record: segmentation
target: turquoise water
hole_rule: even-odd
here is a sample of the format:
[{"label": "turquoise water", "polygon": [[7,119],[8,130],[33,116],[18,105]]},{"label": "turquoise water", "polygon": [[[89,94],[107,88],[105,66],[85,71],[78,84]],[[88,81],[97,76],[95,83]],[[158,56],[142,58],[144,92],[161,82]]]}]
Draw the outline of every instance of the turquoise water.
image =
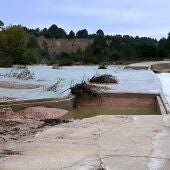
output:
[{"label": "turquoise water", "polygon": [[[54,69],[53,70],[51,66],[40,65],[36,66],[30,66],[28,67],[31,71],[35,73],[35,80],[19,80],[12,78],[0,76],[0,81],[5,81],[32,84],[39,84],[43,86],[37,89],[5,89],[0,88],[0,96],[15,97],[22,99],[35,99],[59,97],[64,97],[70,94],[69,88],[75,84],[79,83],[83,80],[87,80],[93,76],[97,74],[110,74],[116,76],[118,79],[119,83],[115,85],[107,85],[108,89],[107,92],[130,92],[153,93],[158,93],[160,88],[158,79],[152,71],[146,70],[123,70],[123,67],[117,66],[110,66],[105,70],[98,70],[98,66],[75,66],[63,67],[60,69]],[[46,87],[48,87],[58,81],[58,80],[62,80],[61,81],[56,92],[50,92],[46,91]],[[0,75],[8,72],[12,69],[8,68],[0,68]]]}]

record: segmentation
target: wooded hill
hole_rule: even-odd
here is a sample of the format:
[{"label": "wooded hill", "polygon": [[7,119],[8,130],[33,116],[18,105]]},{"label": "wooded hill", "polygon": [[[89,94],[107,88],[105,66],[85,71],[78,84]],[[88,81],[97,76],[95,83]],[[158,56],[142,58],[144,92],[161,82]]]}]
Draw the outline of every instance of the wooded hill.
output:
[{"label": "wooded hill", "polygon": [[86,29],[79,30],[76,34],[72,30],[67,34],[64,29],[60,28],[53,24],[51,27],[40,30],[39,28],[35,29],[30,29],[19,25],[7,26],[5,27],[3,22],[0,20],[0,66],[10,66],[13,64],[32,64],[45,63],[49,64],[70,65],[75,63],[88,64],[113,63],[122,63],[132,61],[155,60],[161,60],[165,59],[170,58],[170,33],[167,38],[163,38],[159,41],[155,39],[147,37],[134,37],[127,35],[105,35],[103,31],[99,30],[93,34],[89,34]]}]

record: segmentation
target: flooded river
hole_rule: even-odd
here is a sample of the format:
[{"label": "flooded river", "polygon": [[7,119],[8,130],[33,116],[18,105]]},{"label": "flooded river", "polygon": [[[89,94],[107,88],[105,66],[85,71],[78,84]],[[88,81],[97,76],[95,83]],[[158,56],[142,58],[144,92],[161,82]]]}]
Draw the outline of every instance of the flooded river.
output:
[{"label": "flooded river", "polygon": [[[138,70],[124,69],[120,66],[110,66],[105,70],[99,70],[97,66],[75,66],[63,67],[59,69],[54,69],[53,70],[51,66],[40,65],[36,66],[28,66],[28,69],[35,73],[35,79],[31,80],[20,80],[13,78],[8,77],[0,76],[0,81],[3,81],[29,84],[42,85],[41,87],[34,89],[16,89],[0,88],[0,96],[15,97],[21,99],[37,99],[59,97],[64,97],[70,94],[69,88],[75,84],[79,83],[83,80],[87,80],[93,76],[97,74],[109,74],[113,75],[117,77],[119,83],[115,85],[107,85],[108,89],[107,92],[126,92],[149,93],[159,93],[160,87],[160,83],[156,75],[152,71],[148,70]],[[52,85],[58,81],[60,81],[58,88],[56,92],[51,92],[46,90],[46,88]],[[5,74],[11,70],[11,68],[0,68],[0,75]]]}]

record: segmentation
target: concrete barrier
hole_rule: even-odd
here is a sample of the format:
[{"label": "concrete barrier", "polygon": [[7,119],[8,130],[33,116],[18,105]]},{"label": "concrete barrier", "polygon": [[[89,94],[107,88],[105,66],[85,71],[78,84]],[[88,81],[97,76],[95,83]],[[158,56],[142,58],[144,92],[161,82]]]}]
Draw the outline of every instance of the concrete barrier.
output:
[{"label": "concrete barrier", "polygon": [[40,106],[52,108],[57,108],[69,110],[73,110],[72,109],[75,103],[75,98],[73,95],[72,97],[63,99],[53,98],[49,99],[45,99],[29,100],[22,101],[8,102],[1,102],[0,104],[0,108],[9,107],[10,107],[15,111],[21,110],[29,107],[36,107]]},{"label": "concrete barrier", "polygon": [[9,107],[16,111],[22,110],[29,107],[36,107],[40,106],[52,108],[57,108],[69,110],[69,111],[72,110],[75,105],[80,106],[93,106],[102,105],[107,106],[134,107],[149,108],[157,110],[159,114],[165,115],[170,114],[170,110],[169,105],[166,99],[163,95],[164,94],[157,94],[137,93],[103,93],[96,97],[88,96],[84,96],[77,98],[73,96],[69,98],[61,99],[55,98],[45,99],[29,100],[10,102],[1,102],[0,104],[0,108]]}]

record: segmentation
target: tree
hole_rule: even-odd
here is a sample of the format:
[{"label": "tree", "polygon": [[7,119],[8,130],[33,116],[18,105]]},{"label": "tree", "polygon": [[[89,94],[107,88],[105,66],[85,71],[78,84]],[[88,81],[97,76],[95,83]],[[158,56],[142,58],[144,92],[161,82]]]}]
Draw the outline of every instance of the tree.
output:
[{"label": "tree", "polygon": [[87,48],[85,52],[85,57],[84,62],[89,63],[97,64],[106,60],[107,60],[109,54],[108,54],[110,50],[109,50],[107,42],[105,38],[106,37],[97,37],[93,40],[95,41],[88,47]]},{"label": "tree", "polygon": [[[2,31],[1,32],[1,38],[0,46],[1,56],[0,56],[2,60],[0,61],[8,59],[9,62],[10,60],[10,64],[22,64],[23,60],[23,55],[26,49],[28,37],[27,38],[27,34],[23,28],[24,27],[13,25],[15,26],[10,26],[5,29]],[[6,64],[8,64],[7,62]]]},{"label": "tree", "polygon": [[4,25],[4,24],[0,19],[0,27],[1,29]]},{"label": "tree", "polygon": [[66,38],[67,35],[65,30],[61,28],[58,28],[54,23],[48,30],[48,34],[50,38]]},{"label": "tree", "polygon": [[81,29],[83,30],[79,30],[76,35],[76,37],[81,38],[88,38],[88,31],[85,29]]},{"label": "tree", "polygon": [[58,37],[55,38],[66,38],[67,36],[67,34],[65,30],[61,28],[59,28],[58,31]]},{"label": "tree", "polygon": [[121,53],[117,51],[113,51],[109,57],[109,60],[112,61],[117,61],[121,59]]},{"label": "tree", "polygon": [[149,44],[145,44],[147,43],[143,44],[142,44],[138,46],[138,55],[140,58],[147,59],[147,60],[150,59],[157,59],[158,49],[155,45]]},{"label": "tree", "polygon": [[122,45],[122,36],[120,35],[115,35],[117,36],[113,36],[111,41],[110,46],[112,50],[116,50],[119,51],[121,49]]},{"label": "tree", "polygon": [[102,37],[104,37],[104,33],[100,28],[98,31],[97,29],[96,35]]},{"label": "tree", "polygon": [[159,53],[158,51],[158,56],[161,60],[162,59],[166,58],[168,54],[167,45],[167,40],[164,38],[163,38],[159,40],[158,45]]},{"label": "tree", "polygon": [[39,45],[37,41],[37,40],[34,35],[31,35],[28,37],[27,48],[35,48],[39,49]]},{"label": "tree", "polygon": [[37,64],[39,62],[40,58],[40,51],[38,49],[34,48],[29,48],[27,49],[26,49],[24,53],[23,58],[22,64]]},{"label": "tree", "polygon": [[58,37],[58,28],[54,23],[51,27],[50,26],[48,30],[49,34],[49,35],[51,38]]},{"label": "tree", "polygon": [[68,36],[69,39],[75,38],[75,33],[71,30]]}]

